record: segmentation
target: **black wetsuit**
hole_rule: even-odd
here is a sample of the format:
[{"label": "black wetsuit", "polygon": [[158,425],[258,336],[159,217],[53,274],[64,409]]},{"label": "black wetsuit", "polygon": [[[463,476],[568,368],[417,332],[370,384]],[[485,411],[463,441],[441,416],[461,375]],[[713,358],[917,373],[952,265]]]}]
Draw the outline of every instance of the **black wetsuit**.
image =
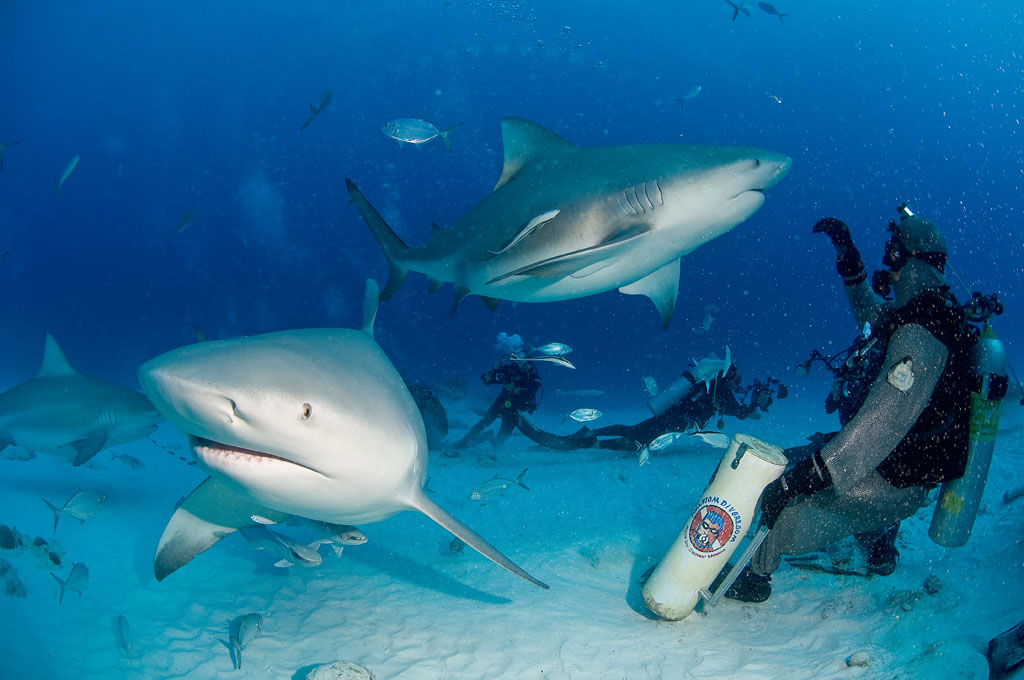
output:
[{"label": "black wetsuit", "polygon": [[707,388],[701,383],[696,384],[689,394],[675,403],[664,412],[633,425],[616,424],[592,430],[592,434],[597,437],[614,437],[610,439],[598,439],[596,446],[607,449],[634,451],[647,445],[659,436],[669,432],[683,432],[692,427],[701,428],[716,414],[732,416],[741,419],[749,418],[758,407],[759,391],[752,392],[750,403],[744,404],[738,399],[735,391],[739,385],[739,377],[728,379],[716,379],[711,381]]},{"label": "black wetsuit", "polygon": [[495,445],[499,445],[515,430],[520,412],[533,413],[538,405],[537,395],[542,386],[540,377],[532,362],[526,361],[514,361],[505,357],[493,368],[482,375],[481,380],[488,385],[501,385],[502,390],[483,417],[455,444],[455,448],[462,448],[472,443],[474,439],[496,419],[501,418],[499,430],[493,441]]}]

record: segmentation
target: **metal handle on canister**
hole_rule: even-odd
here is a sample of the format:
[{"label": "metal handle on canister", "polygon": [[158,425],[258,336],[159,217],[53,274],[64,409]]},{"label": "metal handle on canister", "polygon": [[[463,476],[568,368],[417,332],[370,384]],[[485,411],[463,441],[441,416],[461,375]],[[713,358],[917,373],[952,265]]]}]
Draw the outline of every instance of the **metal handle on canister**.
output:
[{"label": "metal handle on canister", "polygon": [[736,434],[701,497],[693,514],[643,588],[642,596],[649,609],[662,619],[679,620],[689,615],[699,602],[700,591],[707,589],[733,553],[752,523],[756,505],[764,488],[784,473],[787,460],[780,448],[747,435]]}]

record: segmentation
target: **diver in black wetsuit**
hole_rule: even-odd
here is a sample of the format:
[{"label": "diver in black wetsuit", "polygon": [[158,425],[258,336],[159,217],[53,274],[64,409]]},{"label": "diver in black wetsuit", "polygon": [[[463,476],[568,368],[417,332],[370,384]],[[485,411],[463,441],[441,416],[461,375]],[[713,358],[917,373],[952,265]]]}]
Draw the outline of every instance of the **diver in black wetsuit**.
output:
[{"label": "diver in black wetsuit", "polygon": [[[717,374],[705,384],[688,371],[662,394],[665,398],[652,399],[648,404],[654,416],[634,425],[615,424],[592,430],[585,426],[575,433],[567,436],[559,436],[539,429],[523,416],[519,416],[519,428],[528,437],[540,445],[555,449],[570,450],[585,448],[598,448],[636,452],[664,433],[700,429],[716,415],[731,416],[741,419],[761,417],[757,410],[764,411],[774,402],[770,385],[779,383],[770,377],[766,383],[756,382],[747,389],[741,388],[741,380],[735,365],[730,365],[724,376]],[[778,399],[786,396],[786,386],[779,385],[776,392]],[[749,394],[748,403],[741,401]]]},{"label": "diver in black wetsuit", "polygon": [[514,430],[518,423],[521,413],[533,413],[538,405],[537,395],[542,386],[540,377],[532,362],[513,360],[511,353],[502,357],[496,365],[481,376],[481,380],[488,385],[500,385],[502,390],[483,417],[463,437],[451,447],[456,450],[464,448],[474,443],[485,429],[495,420],[501,418],[500,428],[492,441],[494,447],[500,446]]}]

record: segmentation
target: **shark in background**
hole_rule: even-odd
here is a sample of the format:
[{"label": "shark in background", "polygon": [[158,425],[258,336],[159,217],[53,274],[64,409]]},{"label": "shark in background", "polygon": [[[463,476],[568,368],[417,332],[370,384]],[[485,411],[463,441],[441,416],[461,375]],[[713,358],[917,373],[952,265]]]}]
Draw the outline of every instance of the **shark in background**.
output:
[{"label": "shark in background", "polygon": [[405,383],[371,335],[380,292],[372,279],[366,286],[363,329],[312,329],[284,331],[243,338],[191,344],[156,357],[140,367],[139,378],[144,390],[170,422],[189,435],[193,453],[210,477],[180,503],[162,534],[154,561],[154,573],[159,581],[226,536],[249,525],[281,523],[293,515],[328,523],[353,525],[380,521],[405,510],[420,511],[500,566],[540,587],[548,588],[428,498],[423,491],[428,454],[424,423]]},{"label": "shark in background", "polygon": [[103,449],[136,440],[153,433],[161,419],[158,412],[144,395],[117,384],[79,373],[72,367],[54,338],[47,334],[42,365],[36,377],[0,394],[0,450],[15,444],[33,452],[41,452],[70,457],[75,466],[82,465]]},{"label": "shark in background", "polygon": [[681,257],[746,220],[764,204],[766,192],[788,173],[792,159],[779,153],[750,148],[676,145],[641,145],[581,149],[539,125],[520,118],[506,118],[501,122],[505,164],[494,191],[468,210],[449,228],[436,230],[425,245],[410,248],[395,234],[352,181],[346,180],[349,195],[380,244],[390,266],[390,274],[381,296],[385,301],[397,291],[409,270],[427,275],[432,292],[444,282],[452,282],[456,290],[456,306],[468,294],[481,295],[492,310],[500,300],[543,302],[580,298],[617,288],[620,292],[650,297],[667,328],[677,299]]}]

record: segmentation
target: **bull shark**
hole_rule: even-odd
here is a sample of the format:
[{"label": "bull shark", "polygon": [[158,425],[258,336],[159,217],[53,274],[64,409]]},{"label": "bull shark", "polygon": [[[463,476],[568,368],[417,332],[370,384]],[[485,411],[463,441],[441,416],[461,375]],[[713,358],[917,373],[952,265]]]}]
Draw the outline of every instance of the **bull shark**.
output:
[{"label": "bull shark", "polygon": [[47,334],[41,369],[35,377],[0,394],[0,451],[13,443],[31,451],[71,456],[75,466],[85,463],[102,449],[139,439],[154,432],[160,419],[159,413],[144,395],[123,386],[79,373],[72,367],[54,338]]},{"label": "bull shark", "polygon": [[378,241],[390,265],[390,275],[381,295],[386,300],[396,293],[408,271],[422,272],[430,279],[431,293],[444,282],[453,282],[456,292],[455,308],[469,294],[481,295],[492,310],[500,300],[540,302],[579,298],[617,288],[623,293],[647,296],[654,302],[667,328],[676,302],[681,257],[746,220],[764,204],[765,193],[788,173],[792,160],[783,154],[751,148],[674,145],[641,145],[581,149],[541,126],[523,119],[510,117],[502,120],[504,166],[494,191],[473,206],[448,229],[436,229],[427,244],[410,248],[397,236],[351,180],[346,180],[349,195]]},{"label": "bull shark", "polygon": [[188,435],[195,458],[210,475],[174,512],[158,543],[153,572],[159,581],[233,531],[256,524],[280,523],[291,515],[338,524],[358,525],[383,520],[405,510],[418,510],[504,568],[540,587],[548,587],[513,563],[489,543],[427,498],[423,491],[428,453],[423,420],[404,382],[371,335],[380,292],[372,279],[365,288],[363,329],[312,329],[283,331],[244,338],[192,344],[158,356],[140,367],[139,378],[145,391],[168,420]]}]

